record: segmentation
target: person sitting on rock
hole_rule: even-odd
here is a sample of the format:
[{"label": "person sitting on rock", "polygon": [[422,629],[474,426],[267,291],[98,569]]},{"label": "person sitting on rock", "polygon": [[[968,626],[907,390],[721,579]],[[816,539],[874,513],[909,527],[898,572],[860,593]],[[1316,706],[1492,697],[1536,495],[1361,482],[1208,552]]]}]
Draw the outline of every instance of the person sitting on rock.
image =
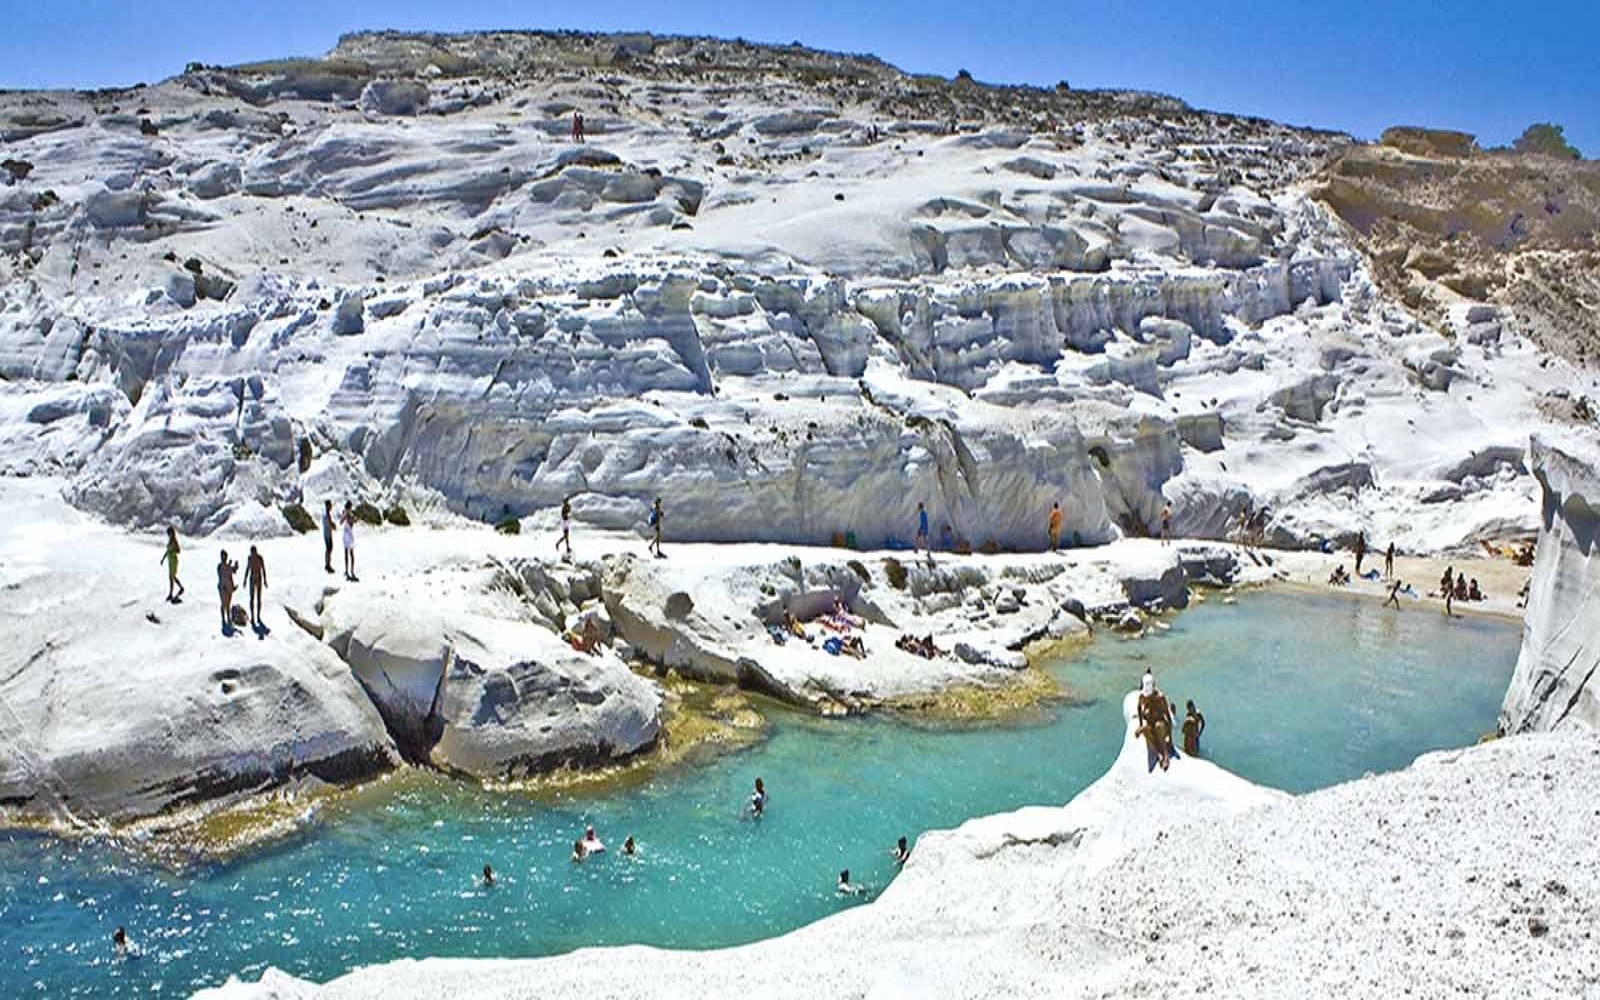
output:
[{"label": "person sitting on rock", "polygon": [[1486,598],[1480,588],[1479,583],[1476,578],[1471,578],[1467,594],[1467,600],[1475,602],[1484,601]]},{"label": "person sitting on rock", "polygon": [[1172,726],[1172,709],[1164,694],[1156,687],[1152,673],[1146,671],[1141,682],[1141,689],[1137,704],[1138,727],[1135,734],[1144,738],[1147,749],[1148,770],[1152,772],[1158,764],[1164,772],[1168,770],[1170,761],[1174,755],[1171,736]]},{"label": "person sitting on rock", "polygon": [[1465,574],[1461,574],[1456,577],[1454,597],[1456,601],[1463,601],[1468,600],[1469,591]]},{"label": "person sitting on rock", "polygon": [[842,629],[854,629],[864,627],[865,622],[850,613],[841,598],[836,596],[833,601],[831,617],[834,623]]},{"label": "person sitting on rock", "polygon": [[588,655],[595,655],[599,652],[602,641],[600,630],[594,615],[588,615],[585,620],[582,631],[580,650]]},{"label": "person sitting on rock", "polygon": [[847,655],[864,660],[867,656],[863,640],[860,636],[851,635],[843,638],[842,652]]}]

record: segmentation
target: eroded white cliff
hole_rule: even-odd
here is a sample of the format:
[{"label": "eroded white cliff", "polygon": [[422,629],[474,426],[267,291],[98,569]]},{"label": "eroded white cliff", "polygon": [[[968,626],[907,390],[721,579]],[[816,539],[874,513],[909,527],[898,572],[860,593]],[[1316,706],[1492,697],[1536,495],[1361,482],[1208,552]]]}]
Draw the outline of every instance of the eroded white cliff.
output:
[{"label": "eroded white cliff", "polygon": [[1600,731],[1600,505],[1600,450],[1577,441],[1553,442],[1534,437],[1530,447],[1533,473],[1542,489],[1541,527],[1526,607],[1523,644],[1501,714],[1501,729],[1507,732],[1539,731],[1574,726]]}]

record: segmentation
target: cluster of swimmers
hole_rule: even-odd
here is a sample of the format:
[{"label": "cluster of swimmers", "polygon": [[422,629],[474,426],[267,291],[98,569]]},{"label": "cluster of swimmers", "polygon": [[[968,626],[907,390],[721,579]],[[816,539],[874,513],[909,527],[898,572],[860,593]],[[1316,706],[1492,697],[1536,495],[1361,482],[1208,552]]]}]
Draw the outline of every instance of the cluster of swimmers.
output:
[{"label": "cluster of swimmers", "polygon": [[[593,825],[586,825],[584,835],[574,841],[570,861],[580,865],[589,858],[606,853],[607,847],[599,838]],[[765,815],[767,804],[767,793],[763,778],[757,777],[743,814],[754,820],[760,820]],[[857,895],[868,891],[867,887],[851,882],[849,869],[840,870],[835,890],[840,896]],[[890,853],[895,865],[902,866],[909,860],[910,852],[907,837],[901,836]],[[626,857],[638,856],[638,847],[633,835],[625,837],[621,852]],[[482,869],[481,881],[486,888],[498,884],[491,864],[485,864]],[[118,927],[118,937],[122,936],[122,929]]]},{"label": "cluster of swimmers", "polygon": [[[1152,672],[1146,671],[1142,678],[1137,704],[1137,726],[1135,735],[1144,739],[1147,751],[1148,770],[1152,772],[1159,766],[1162,771],[1168,770],[1171,761],[1180,758],[1173,744],[1173,724],[1176,720],[1176,710],[1156,684]],[[1198,758],[1201,754],[1200,739],[1206,727],[1205,717],[1197,708],[1193,700],[1188,700],[1181,728],[1185,753]]]}]

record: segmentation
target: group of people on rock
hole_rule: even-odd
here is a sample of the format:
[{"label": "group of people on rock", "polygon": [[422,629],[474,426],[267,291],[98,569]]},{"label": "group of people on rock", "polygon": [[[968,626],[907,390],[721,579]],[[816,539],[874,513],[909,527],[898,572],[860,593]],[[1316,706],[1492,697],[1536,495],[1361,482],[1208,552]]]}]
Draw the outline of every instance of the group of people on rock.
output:
[{"label": "group of people on rock", "polygon": [[[835,596],[831,610],[814,620],[823,632],[831,633],[824,637],[821,645],[824,652],[837,656],[842,655],[864,660],[867,652],[863,637],[855,632],[866,629],[866,621],[850,613],[839,596]],[[784,646],[791,637],[812,645],[816,639],[788,607],[782,613],[781,624],[768,624],[767,630],[774,643]]]},{"label": "group of people on rock", "polygon": [[[240,565],[225,549],[221,550],[217,567],[217,588],[222,629],[225,635],[233,635],[236,628],[248,625],[263,637],[269,631],[264,623],[263,606],[264,592],[269,585],[265,558],[255,545],[250,545],[243,569],[244,584],[247,594],[247,609],[235,609],[233,602],[239,588]],[[340,525],[344,552],[344,576],[347,581],[356,582],[354,525],[356,520],[353,504],[346,500],[343,512],[335,517],[332,500],[325,500],[322,522],[326,572],[333,573],[332,557],[335,520]],[[161,562],[166,567],[168,586],[167,603],[180,604],[186,591],[179,575],[182,548],[175,527],[168,526]]]},{"label": "group of people on rock", "polygon": [[[1176,710],[1156,684],[1152,672],[1146,671],[1141,679],[1140,691],[1137,699],[1135,736],[1142,737],[1146,744],[1148,771],[1153,772],[1158,766],[1163,772],[1169,769],[1171,761],[1180,758],[1173,744],[1173,725],[1177,718]],[[1205,717],[1197,708],[1193,700],[1188,700],[1181,726],[1184,753],[1194,757],[1201,756],[1200,739],[1206,727]]]}]

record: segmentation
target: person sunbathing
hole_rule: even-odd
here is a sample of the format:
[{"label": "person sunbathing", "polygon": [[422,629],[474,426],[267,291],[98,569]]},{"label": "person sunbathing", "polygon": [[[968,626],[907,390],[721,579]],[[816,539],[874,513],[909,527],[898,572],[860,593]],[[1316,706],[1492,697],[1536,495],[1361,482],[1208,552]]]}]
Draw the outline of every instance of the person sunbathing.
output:
[{"label": "person sunbathing", "polygon": [[859,636],[852,635],[843,638],[842,654],[861,659],[866,659],[866,652],[863,641]]},{"label": "person sunbathing", "polygon": [[784,628],[793,635],[803,641],[809,642],[810,638],[802,625],[790,611],[786,610],[784,613]]}]

